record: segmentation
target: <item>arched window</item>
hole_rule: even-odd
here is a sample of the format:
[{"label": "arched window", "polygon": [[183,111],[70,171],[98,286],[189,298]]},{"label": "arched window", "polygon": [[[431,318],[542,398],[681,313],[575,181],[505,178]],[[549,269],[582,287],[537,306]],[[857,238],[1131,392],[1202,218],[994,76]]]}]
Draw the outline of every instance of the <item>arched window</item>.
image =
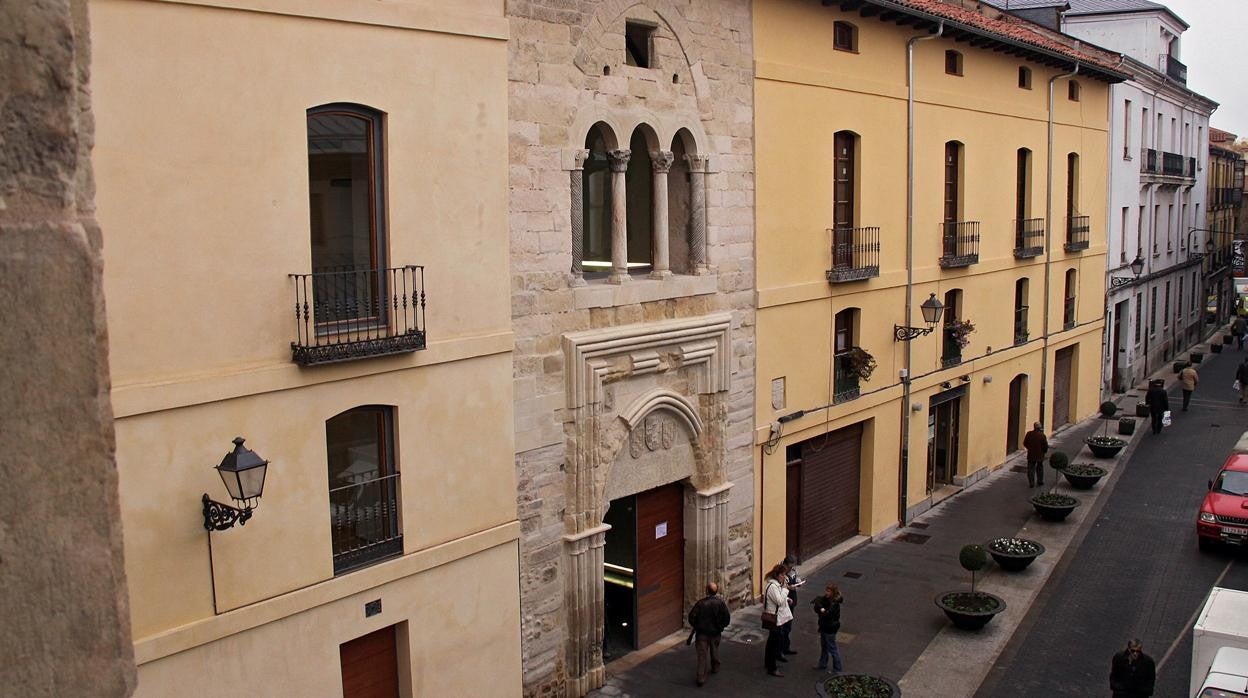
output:
[{"label": "arched window", "polygon": [[833,361],[833,376],[834,388],[833,403],[839,403],[859,397],[860,368],[864,359],[862,350],[857,346],[857,337],[859,308],[849,308],[836,313],[834,320]]},{"label": "arched window", "polygon": [[1029,281],[1027,277],[1016,280],[1014,304],[1014,345],[1027,343],[1029,335],[1028,317],[1029,299]]},{"label": "arched window", "polygon": [[1077,305],[1076,301],[1077,287],[1077,270],[1071,269],[1066,272],[1065,277],[1063,319],[1064,329],[1069,329],[1074,327],[1077,322]]},{"label": "arched window", "polygon": [[962,347],[958,340],[958,329],[961,321],[962,301],[962,290],[953,288],[945,293],[943,302],[945,307],[943,315],[942,349],[941,360],[942,368],[958,364],[962,359]]},{"label": "arched window", "polygon": [[399,472],[395,456],[393,430],[393,408],[370,404],[343,412],[326,421],[325,426],[331,532],[334,572],[338,574],[387,558],[401,555],[403,551],[402,533],[399,517]]},{"label": "arched window", "polygon": [[840,131],[834,134],[834,170],[833,213],[834,229],[839,230],[851,229],[855,227],[856,209],[855,203],[856,193],[858,135],[850,131]]},{"label": "arched window", "polygon": [[840,21],[836,21],[833,28],[834,42],[834,49],[843,51],[858,52],[858,34],[856,26],[848,22]]},{"label": "arched window", "polygon": [[1072,79],[1068,84],[1068,100],[1075,102],[1080,102],[1081,87],[1078,81]]},{"label": "arched window", "polygon": [[311,314],[319,326],[372,320],[384,314],[384,272],[378,271],[386,266],[384,154],[382,113],[362,105],[335,103],[309,109],[306,114],[308,161],[313,310]]},{"label": "arched window", "polygon": [[1020,66],[1018,69],[1018,88],[1030,90],[1031,89],[1032,73],[1028,67],[1024,66]]},{"label": "arched window", "polygon": [[626,177],[627,205],[627,266],[630,272],[648,270],[652,263],[652,254],[654,201],[653,167],[650,153],[652,149],[642,126],[633,131],[630,143],[631,156],[628,163]]},{"label": "arched window", "polygon": [[945,72],[950,75],[963,76],[963,57],[961,53],[955,50],[945,50]]},{"label": "arched window", "polygon": [[1067,155],[1067,183],[1066,192],[1067,196],[1066,207],[1067,230],[1065,250],[1072,251],[1087,249],[1090,243],[1089,237],[1090,225],[1090,217],[1080,214],[1080,159],[1078,154],[1072,152]]},{"label": "arched window", "polygon": [[608,141],[609,133],[605,124],[598,123],[591,128],[586,136],[585,147],[588,152],[582,170],[582,244],[583,256],[580,264],[585,272],[607,272],[611,267],[611,179],[608,157],[608,151],[612,144]]},{"label": "arched window", "polygon": [[691,245],[692,201],[689,155],[696,151],[693,139],[687,130],[681,129],[674,137],[671,144],[672,164],[667,177],[668,195],[668,217],[669,261],[671,272],[678,274],[690,274],[695,272]]}]

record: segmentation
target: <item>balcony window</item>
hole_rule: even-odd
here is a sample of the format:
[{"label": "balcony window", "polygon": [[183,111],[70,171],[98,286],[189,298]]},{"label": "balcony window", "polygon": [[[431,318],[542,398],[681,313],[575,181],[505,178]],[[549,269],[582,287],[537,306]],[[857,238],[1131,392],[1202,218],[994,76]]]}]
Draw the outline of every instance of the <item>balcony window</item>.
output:
[{"label": "balcony window", "polygon": [[328,420],[325,426],[326,435],[331,534],[334,574],[340,574],[385,559],[403,554],[403,548],[398,505],[399,475],[394,448],[392,408],[384,406],[364,406],[344,412]]},{"label": "balcony window", "polygon": [[953,328],[961,318],[961,307],[962,293],[960,289],[954,289],[947,292],[944,297],[945,310],[943,316],[941,366],[948,367],[961,363],[962,357],[962,348],[958,341]]},{"label": "balcony window", "polygon": [[1065,278],[1065,285],[1063,315],[1063,323],[1064,329],[1072,329],[1077,323],[1077,306],[1076,302],[1077,282],[1077,271],[1073,269],[1066,271]]},{"label": "balcony window", "polygon": [[855,344],[858,308],[850,308],[837,313],[835,317],[834,352],[834,404],[854,399],[859,396],[859,375],[853,364],[853,357],[861,351]]},{"label": "balcony window", "polygon": [[1026,343],[1029,337],[1028,312],[1029,281],[1026,277],[1016,281],[1014,305],[1014,345],[1020,345]]}]

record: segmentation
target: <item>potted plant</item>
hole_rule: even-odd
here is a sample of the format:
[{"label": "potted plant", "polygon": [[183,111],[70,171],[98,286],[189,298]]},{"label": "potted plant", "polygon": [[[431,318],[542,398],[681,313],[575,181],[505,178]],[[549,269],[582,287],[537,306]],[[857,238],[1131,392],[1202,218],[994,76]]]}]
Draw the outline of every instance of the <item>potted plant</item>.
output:
[{"label": "potted plant", "polygon": [[1040,555],[1044,553],[1045,549],[1043,545],[1036,541],[1024,538],[1010,537],[1000,537],[989,542],[987,550],[999,567],[1006,571],[1014,572],[1023,570],[1028,566]]},{"label": "potted plant", "polygon": [[1086,438],[1085,443],[1096,458],[1112,458],[1128,444],[1123,439],[1107,436],[1108,426],[1108,420],[1116,414],[1118,409],[1117,405],[1110,401],[1106,401],[1101,404],[1099,412],[1104,422],[1103,433],[1099,435]]},{"label": "potted plant", "polygon": [[1203,362],[1203,352],[1195,351],[1190,352],[1190,359],[1191,363],[1195,364],[1199,364]]},{"label": "potted plant", "polygon": [[1210,350],[1214,353],[1221,353],[1223,348],[1223,344],[1214,343],[1210,343]]},{"label": "potted plant", "polygon": [[1097,465],[1081,463],[1075,463],[1067,466],[1060,471],[1067,481],[1074,489],[1085,490],[1091,489],[1101,478],[1107,475],[1108,471]]},{"label": "potted plant", "polygon": [[1130,435],[1134,433],[1136,422],[1135,418],[1129,417],[1121,417],[1118,421],[1118,434],[1125,435]]},{"label": "potted plant", "polygon": [[947,324],[949,334],[956,343],[960,349],[964,349],[970,344],[970,334],[974,332],[975,328],[971,321],[963,319],[956,319]]},{"label": "potted plant", "polygon": [[963,547],[959,554],[959,561],[962,567],[972,574],[971,592],[944,592],[935,597],[935,603],[958,628],[966,630],[979,630],[1007,607],[1005,601],[993,594],[975,590],[975,573],[985,568],[989,558],[983,547],[977,544],[970,544]]},{"label": "potted plant", "polygon": [[1150,414],[1149,407],[1147,403],[1143,401],[1139,401],[1136,405],[1136,417],[1148,417]]},{"label": "potted plant", "polygon": [[900,698],[901,692],[898,686],[890,680],[879,676],[860,674],[842,674],[821,678],[816,684],[816,694],[822,698]]},{"label": "potted plant", "polygon": [[843,354],[844,358],[845,364],[859,379],[864,381],[868,380],[877,366],[877,362],[871,354],[860,347],[852,347]]},{"label": "potted plant", "polygon": [[[1078,500],[1069,495],[1054,493],[1051,487],[1049,491],[1033,496],[1029,500],[1037,514],[1042,520],[1057,522],[1063,521],[1079,504]],[[1069,464],[1069,456],[1060,451],[1055,451],[1049,458],[1050,467],[1059,472],[1066,468]],[[1056,472],[1053,479],[1056,485]]]}]

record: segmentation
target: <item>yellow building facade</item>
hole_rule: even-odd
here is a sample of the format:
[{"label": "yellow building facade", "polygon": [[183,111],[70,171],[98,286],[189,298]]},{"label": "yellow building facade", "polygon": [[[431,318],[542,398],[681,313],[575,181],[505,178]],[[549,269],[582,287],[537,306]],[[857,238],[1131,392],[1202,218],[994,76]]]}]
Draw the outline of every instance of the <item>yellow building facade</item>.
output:
[{"label": "yellow building facade", "polygon": [[[98,218],[105,233],[104,270],[122,525],[139,696],[247,694],[269,696],[357,695],[363,684],[380,682],[396,695],[521,695],[520,628],[507,209],[507,24],[502,2],[335,2],[98,0],[90,3]],[[237,437],[269,464],[260,504],[242,526],[207,531],[204,497],[239,509],[214,470]]]},{"label": "yellow building facade", "polygon": [[[1050,430],[1094,413],[1099,401],[1097,386],[1104,298],[1108,85],[1121,78],[1100,55],[1079,52],[1057,35],[995,13],[930,2],[809,3],[793,0],[755,2],[758,321],[756,412],[756,566],[761,572],[792,551],[803,560],[861,537],[880,535],[1000,466],[1036,420]],[[920,305],[937,301],[943,308],[939,323],[925,323]],[[908,54],[913,59],[913,80],[907,83]]]}]

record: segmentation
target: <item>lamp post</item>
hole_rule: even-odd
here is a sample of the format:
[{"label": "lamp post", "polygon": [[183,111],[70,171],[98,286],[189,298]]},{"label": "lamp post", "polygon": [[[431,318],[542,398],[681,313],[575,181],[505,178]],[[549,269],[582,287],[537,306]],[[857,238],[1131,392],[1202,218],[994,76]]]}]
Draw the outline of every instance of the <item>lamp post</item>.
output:
[{"label": "lamp post", "polygon": [[216,502],[206,493],[202,495],[204,527],[207,531],[218,531],[230,529],[236,524],[244,525],[251,516],[263,491],[268,463],[253,451],[244,447],[244,438],[236,437],[233,441],[234,447],[216,468],[228,492],[238,507]]},{"label": "lamp post", "polygon": [[933,292],[929,297],[920,307],[923,318],[927,326],[925,328],[899,325],[894,324],[894,335],[895,341],[910,341],[920,336],[930,334],[940,320],[944,310],[944,306],[936,297]]},{"label": "lamp post", "polygon": [[[1109,317],[1109,295],[1116,289],[1136,283],[1144,270],[1145,263],[1141,255],[1137,254],[1135,258],[1128,266],[1133,276],[1110,276],[1104,295],[1103,317]],[[1114,392],[1116,385],[1116,377],[1114,369],[1117,362],[1118,347],[1109,347],[1110,322],[1105,322],[1103,329],[1103,353],[1107,349],[1112,351],[1110,363],[1110,392]],[[1145,363],[1147,367],[1147,351],[1145,351]]]},{"label": "lamp post", "polygon": [[[903,526],[906,522],[906,495],[907,487],[904,480],[908,479],[908,474],[911,380],[908,369],[902,369],[901,380],[903,387],[903,395],[901,409],[901,463],[898,487],[900,503],[899,521]],[[926,327],[916,327],[894,324],[894,335],[895,341],[909,342],[920,336],[930,334],[939,322],[945,309],[943,305],[932,292],[926,301],[921,304],[920,308]]]}]

